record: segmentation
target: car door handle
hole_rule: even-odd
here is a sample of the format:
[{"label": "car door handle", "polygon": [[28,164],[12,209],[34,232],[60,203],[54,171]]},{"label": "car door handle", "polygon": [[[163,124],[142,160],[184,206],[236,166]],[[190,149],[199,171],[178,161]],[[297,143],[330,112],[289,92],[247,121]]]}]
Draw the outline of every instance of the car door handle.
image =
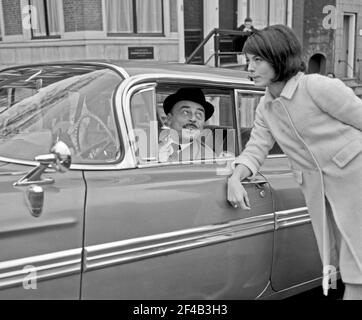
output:
[{"label": "car door handle", "polygon": [[243,185],[254,185],[259,189],[264,189],[265,186],[268,182],[265,180],[261,180],[261,179],[259,180],[243,181],[242,182]]},{"label": "car door handle", "polygon": [[250,181],[242,181],[242,184],[245,185],[255,185],[255,187],[259,190],[259,194],[261,198],[265,198],[266,195],[265,186],[268,182],[265,180],[254,180]]}]

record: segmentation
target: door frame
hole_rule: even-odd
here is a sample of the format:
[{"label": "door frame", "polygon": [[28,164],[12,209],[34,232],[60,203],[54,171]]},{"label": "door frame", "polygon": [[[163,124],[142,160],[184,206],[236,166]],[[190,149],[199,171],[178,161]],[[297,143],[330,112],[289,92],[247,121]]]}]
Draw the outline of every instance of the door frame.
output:
[{"label": "door frame", "polygon": [[[356,39],[356,26],[357,28],[356,19],[356,13],[343,12],[343,49],[345,53],[347,49],[347,54],[343,57],[347,56],[347,60],[345,63],[345,70],[344,72],[347,77],[352,78],[353,78],[355,69],[355,64],[354,59],[355,61]],[[348,34],[347,44],[347,48],[344,47],[345,40],[345,36]],[[348,30],[345,30],[345,23],[347,17]]]}]

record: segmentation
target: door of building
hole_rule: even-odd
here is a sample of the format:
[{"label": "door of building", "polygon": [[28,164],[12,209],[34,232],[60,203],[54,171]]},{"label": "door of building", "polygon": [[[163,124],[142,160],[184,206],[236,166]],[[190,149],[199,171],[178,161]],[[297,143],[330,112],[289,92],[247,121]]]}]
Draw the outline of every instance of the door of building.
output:
[{"label": "door of building", "polygon": [[[186,60],[201,42],[203,39],[203,0],[184,0],[184,28],[185,50],[185,54]],[[197,64],[204,64],[204,57],[203,50],[200,50],[196,57],[190,63]]]},{"label": "door of building", "polygon": [[356,26],[356,15],[353,13],[345,13],[343,20],[343,55],[342,59],[343,67],[343,76],[352,78],[354,75],[354,63],[355,41],[355,36],[356,36],[355,32]]},{"label": "door of building", "polygon": [[[233,30],[237,27],[236,23],[237,19],[237,2],[234,0],[219,0],[219,29]],[[220,52],[234,52],[233,43],[233,36],[224,36],[220,38]],[[220,64],[227,63],[236,63],[237,59],[236,55],[221,55],[220,60]]]}]

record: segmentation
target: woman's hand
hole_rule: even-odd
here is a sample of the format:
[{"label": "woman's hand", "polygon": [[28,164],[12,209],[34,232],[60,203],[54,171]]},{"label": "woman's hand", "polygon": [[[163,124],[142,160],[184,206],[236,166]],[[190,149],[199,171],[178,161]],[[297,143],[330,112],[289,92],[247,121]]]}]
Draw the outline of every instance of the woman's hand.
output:
[{"label": "woman's hand", "polygon": [[232,206],[236,207],[234,208],[240,207],[245,210],[250,210],[250,203],[247,192],[241,182],[241,180],[247,176],[249,175],[244,172],[250,173],[250,169],[244,169],[245,167],[243,166],[244,168],[237,167],[233,174],[228,180],[228,200]]}]

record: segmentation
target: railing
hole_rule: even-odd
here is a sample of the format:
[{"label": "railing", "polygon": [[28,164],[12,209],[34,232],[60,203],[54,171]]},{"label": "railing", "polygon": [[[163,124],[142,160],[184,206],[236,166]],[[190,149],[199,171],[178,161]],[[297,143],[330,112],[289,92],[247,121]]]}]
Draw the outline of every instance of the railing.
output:
[{"label": "railing", "polygon": [[356,60],[358,64],[358,71],[357,75],[358,74],[357,78],[358,82],[361,82],[361,65],[362,59],[357,58],[357,60]]},{"label": "railing", "polygon": [[186,64],[190,64],[199,53],[213,36],[214,38],[214,53],[207,59],[206,64],[215,56],[215,67],[220,67],[220,57],[224,55],[238,55],[242,52],[231,51],[233,52],[220,52],[220,41],[223,36],[247,36],[251,34],[249,33],[235,30],[231,30],[221,29],[216,28],[211,30],[207,36],[203,40],[195,49],[191,54],[186,60]]},{"label": "railing", "polygon": [[[358,71],[358,76],[356,73],[353,67],[345,60],[338,60],[338,64],[342,63],[342,62],[346,64],[347,68],[350,68],[352,72],[352,77],[358,78],[357,79],[359,82],[360,80],[360,75]],[[357,62],[361,61],[359,60],[361,59],[357,59]]]}]

